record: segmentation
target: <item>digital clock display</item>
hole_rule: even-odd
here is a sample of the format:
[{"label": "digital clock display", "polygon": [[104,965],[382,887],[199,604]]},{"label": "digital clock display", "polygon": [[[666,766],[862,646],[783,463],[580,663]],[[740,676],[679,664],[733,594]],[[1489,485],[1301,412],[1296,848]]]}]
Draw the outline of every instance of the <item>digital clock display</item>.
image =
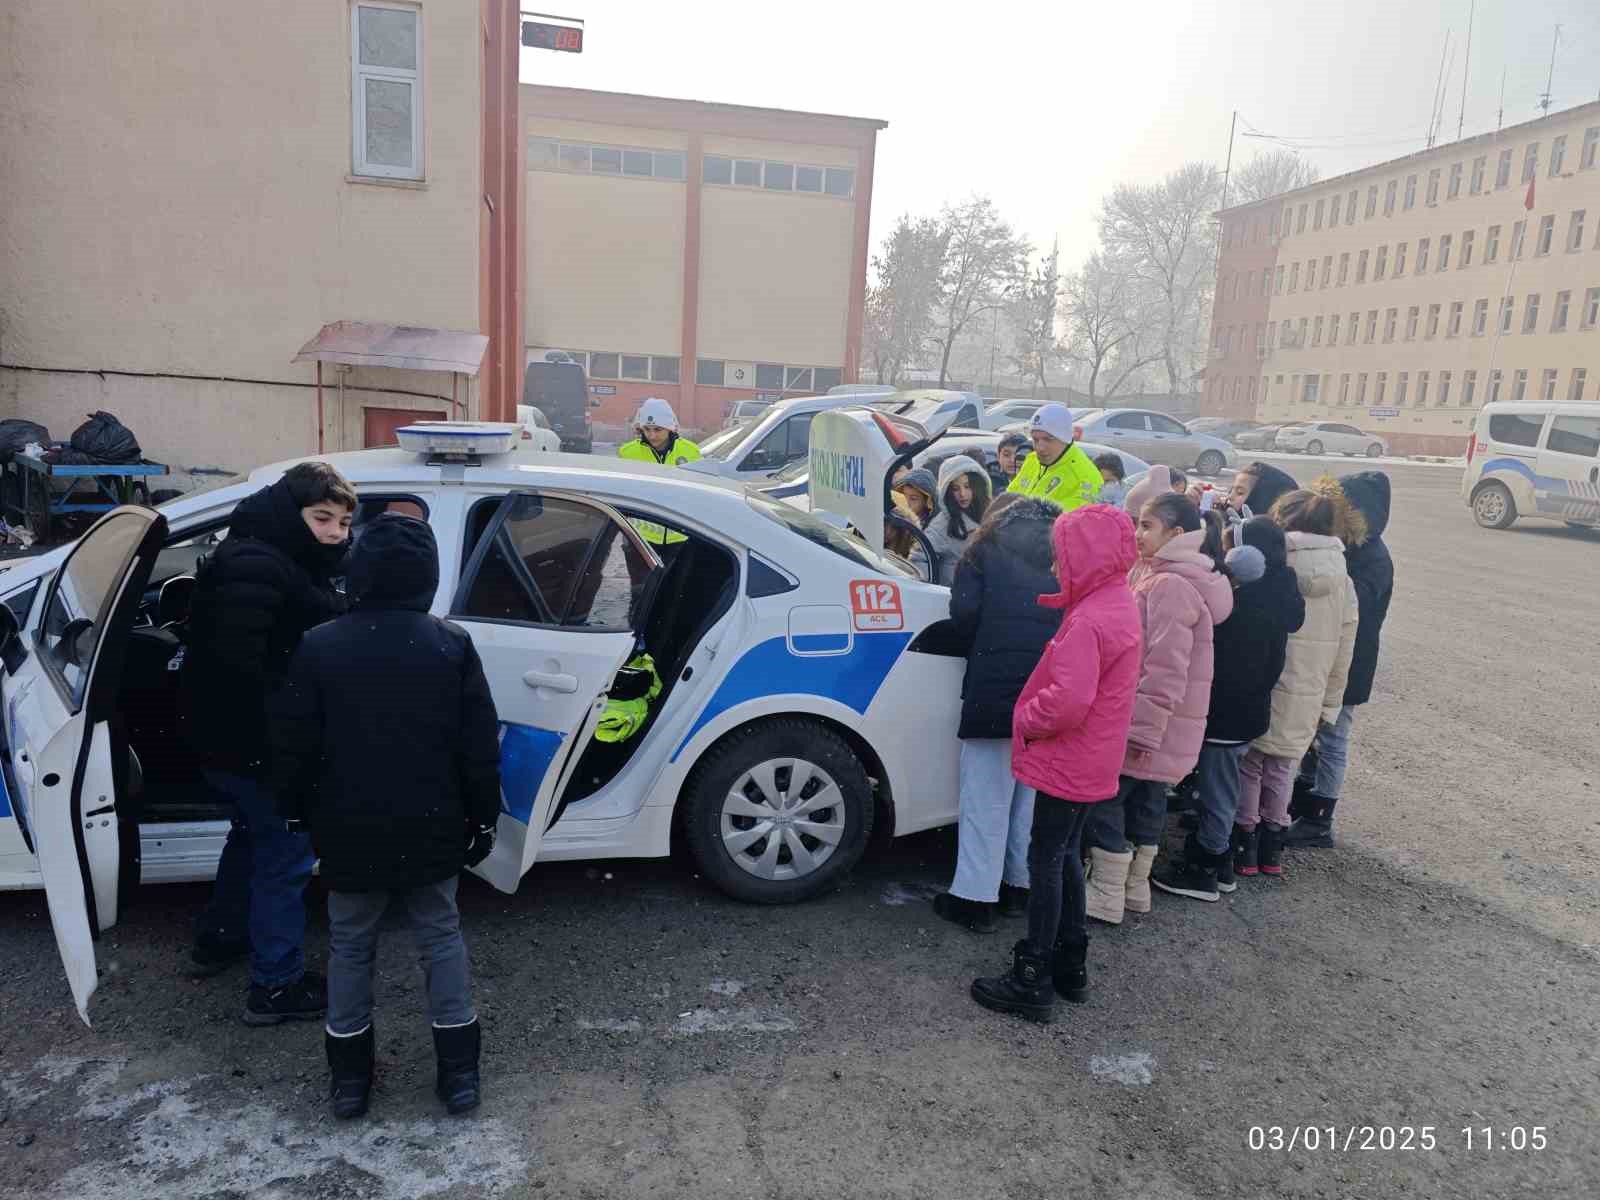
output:
[{"label": "digital clock display", "polygon": [[532,21],[523,21],[521,28],[521,42],[526,47],[574,53],[583,53],[583,29],[579,27],[564,26]]}]

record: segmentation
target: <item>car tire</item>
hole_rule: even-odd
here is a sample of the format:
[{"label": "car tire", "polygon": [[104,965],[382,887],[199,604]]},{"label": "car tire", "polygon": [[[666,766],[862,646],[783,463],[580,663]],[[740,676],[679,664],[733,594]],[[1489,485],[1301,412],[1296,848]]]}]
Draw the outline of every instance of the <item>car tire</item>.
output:
[{"label": "car tire", "polygon": [[1514,500],[1509,491],[1502,483],[1491,482],[1481,486],[1472,496],[1472,512],[1477,523],[1484,528],[1502,530],[1510,527],[1517,518],[1517,512]]},{"label": "car tire", "polygon": [[1308,456],[1317,456],[1323,454],[1324,450],[1324,446],[1322,442],[1314,439],[1306,444],[1304,451]]},{"label": "car tire", "polygon": [[1226,465],[1226,457],[1221,453],[1214,450],[1208,450],[1200,455],[1196,465],[1197,472],[1202,476],[1213,477],[1218,476]]},{"label": "car tire", "polygon": [[[736,899],[761,904],[793,903],[809,899],[833,887],[859,861],[870,839],[875,811],[871,784],[863,763],[845,740],[819,721],[803,718],[782,718],[760,722],[731,733],[704,755],[689,776],[684,791],[683,825],[688,846],[699,869],[719,890]],[[826,808],[803,809],[797,815],[811,819],[783,825],[751,813],[754,809],[811,804],[831,789],[839,798]],[[799,871],[795,845],[809,857],[827,851],[815,866]],[[786,796],[800,768],[810,772],[796,797]],[[773,832],[748,839],[764,823]],[[772,851],[772,837],[779,835],[777,849]]]},{"label": "car tire", "polygon": [[1384,447],[1379,443],[1374,442],[1369,445],[1366,450],[1366,457],[1371,458],[1380,458],[1384,453]]}]

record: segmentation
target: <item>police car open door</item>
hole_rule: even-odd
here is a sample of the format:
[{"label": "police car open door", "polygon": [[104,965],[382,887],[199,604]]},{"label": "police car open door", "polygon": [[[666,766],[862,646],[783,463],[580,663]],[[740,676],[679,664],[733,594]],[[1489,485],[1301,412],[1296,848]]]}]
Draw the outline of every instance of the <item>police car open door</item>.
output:
[{"label": "police car open door", "polygon": [[533,862],[560,795],[597,726],[615,675],[631,659],[663,568],[656,550],[614,508],[574,493],[521,491],[506,496],[475,540],[469,530],[470,553],[451,607],[451,619],[469,630],[487,675],[500,721],[502,802],[494,853],[474,870],[498,889],[512,893]]},{"label": "police car open door", "polygon": [[25,834],[37,858],[57,942],[79,1014],[88,1023],[88,1002],[98,984],[93,939],[117,921],[120,892],[138,883],[137,831],[128,812],[125,830],[119,820],[118,781],[127,775],[113,760],[113,728],[123,656],[155,558],[166,535],[166,519],[151,509],[131,506],[113,509],[83,536],[48,583],[43,605],[35,609],[34,625],[16,634],[6,647],[7,676],[3,682],[6,766]]}]

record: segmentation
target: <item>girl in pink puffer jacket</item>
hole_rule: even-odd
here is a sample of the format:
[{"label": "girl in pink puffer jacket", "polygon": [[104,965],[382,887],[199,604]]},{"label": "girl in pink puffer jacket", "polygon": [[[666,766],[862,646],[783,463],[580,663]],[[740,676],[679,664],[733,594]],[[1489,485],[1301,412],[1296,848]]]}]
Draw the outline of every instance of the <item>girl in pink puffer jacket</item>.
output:
[{"label": "girl in pink puffer jacket", "polygon": [[977,1002],[990,1009],[1048,1021],[1056,994],[1082,1002],[1087,988],[1081,836],[1089,812],[1116,793],[1138,678],[1141,653],[1139,617],[1125,577],[1136,556],[1133,526],[1127,515],[1110,506],[1092,505],[1061,516],[1051,530],[1060,592],[1039,597],[1040,606],[1065,610],[1061,625],[1023,688],[1013,714],[1012,771],[1018,780],[1037,789],[1028,855],[1030,878],[1027,939],[1016,944],[1011,974],[975,980],[970,991]]},{"label": "girl in pink puffer jacket", "polygon": [[1213,627],[1231,615],[1234,595],[1224,567],[1220,518],[1203,518],[1193,502],[1172,492],[1149,499],[1139,515],[1137,535],[1140,559],[1129,575],[1143,627],[1145,649],[1126,758],[1116,800],[1096,810],[1087,832],[1091,861],[1087,915],[1108,924],[1120,924],[1125,910],[1150,912],[1149,878],[1165,823],[1167,786],[1183,779],[1195,766],[1204,739],[1213,673]]}]

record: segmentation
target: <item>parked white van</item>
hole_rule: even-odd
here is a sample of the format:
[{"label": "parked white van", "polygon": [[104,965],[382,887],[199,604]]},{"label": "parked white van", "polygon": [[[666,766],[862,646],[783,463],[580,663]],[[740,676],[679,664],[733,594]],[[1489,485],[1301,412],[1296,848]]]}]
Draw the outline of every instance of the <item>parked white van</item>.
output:
[{"label": "parked white van", "polygon": [[1561,521],[1574,528],[1600,528],[1600,405],[1589,403],[1490,403],[1480,411],[1468,450],[1461,495],[1479,525],[1493,529],[1506,529],[1519,517]]}]

